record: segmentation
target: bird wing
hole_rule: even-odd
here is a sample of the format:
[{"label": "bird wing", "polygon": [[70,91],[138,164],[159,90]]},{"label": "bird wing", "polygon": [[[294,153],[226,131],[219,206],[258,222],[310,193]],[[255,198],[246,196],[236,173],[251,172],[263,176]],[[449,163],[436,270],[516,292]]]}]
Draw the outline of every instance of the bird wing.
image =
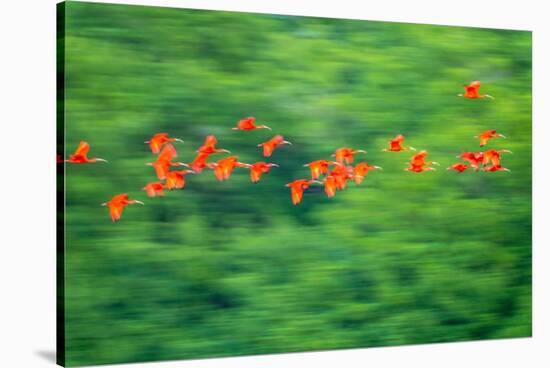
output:
[{"label": "bird wing", "polygon": [[271,156],[273,151],[275,147],[271,142],[265,142],[267,143],[263,143],[263,153],[265,157],[269,157]]},{"label": "bird wing", "polygon": [[262,170],[255,167],[252,167],[250,170],[250,177],[252,182],[255,183],[259,181],[262,175]]},{"label": "bird wing", "polygon": [[342,163],[343,163],[345,157],[345,153],[343,149],[340,149],[335,152],[335,158],[337,162]]},{"label": "bird wing", "polygon": [[78,146],[74,153],[75,156],[86,156],[88,153],[90,149],[90,145],[86,142],[85,141],[81,141]]},{"label": "bird wing", "polygon": [[159,139],[156,138],[158,137],[153,137],[149,142],[149,146],[152,152],[152,153],[157,154],[160,152],[160,147],[161,149],[162,144]]},{"label": "bird wing", "polygon": [[158,160],[165,160],[169,162],[170,161],[174,158],[177,157],[177,152],[175,148],[172,144],[166,144],[160,153],[158,157]]},{"label": "bird wing", "polygon": [[480,146],[484,146],[488,143],[489,139],[489,137],[485,136],[481,135],[483,136],[480,136]]},{"label": "bird wing", "polygon": [[334,177],[330,176],[328,176],[325,180],[325,186],[324,188],[325,192],[329,198],[333,197],[335,195],[336,189],[336,183]]},{"label": "bird wing", "polygon": [[203,147],[214,147],[217,143],[217,138],[213,135],[208,135],[205,140]]},{"label": "bird wing", "polygon": [[402,150],[402,148],[401,144],[402,140],[396,139],[390,141],[390,150],[393,151],[398,151]]},{"label": "bird wing", "polygon": [[293,204],[295,205],[300,203],[302,199],[303,195],[303,189],[300,187],[294,185],[292,186],[291,187],[291,196]]},{"label": "bird wing", "polygon": [[153,165],[157,175],[158,179],[161,180],[165,179],[170,167],[169,161],[162,160],[158,160]]},{"label": "bird wing", "polygon": [[124,205],[120,202],[115,202],[111,201],[108,205],[110,213],[111,218],[113,222],[118,221],[121,217],[124,207]]},{"label": "bird wing", "polygon": [[153,185],[151,184],[147,184],[145,188],[146,192],[149,197],[155,197],[156,195],[156,191]]}]

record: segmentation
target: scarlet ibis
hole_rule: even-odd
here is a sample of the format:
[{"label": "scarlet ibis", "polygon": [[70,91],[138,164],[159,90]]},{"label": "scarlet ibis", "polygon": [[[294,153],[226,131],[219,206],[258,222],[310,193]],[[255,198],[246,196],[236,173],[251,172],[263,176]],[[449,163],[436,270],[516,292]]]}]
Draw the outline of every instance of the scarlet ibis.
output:
[{"label": "scarlet ibis", "polygon": [[265,157],[270,157],[275,149],[276,148],[281,145],[287,144],[291,145],[292,143],[283,139],[285,138],[281,135],[277,135],[272,138],[264,143],[258,144],[258,147],[263,147],[263,153]]},{"label": "scarlet ibis", "polygon": [[416,166],[421,166],[428,165],[426,166],[434,165],[438,165],[439,167],[439,163],[434,161],[426,161],[426,157],[428,156],[428,151],[424,150],[422,150],[416,154],[412,156],[410,163],[411,165]]},{"label": "scarlet ibis", "polygon": [[257,183],[260,179],[261,177],[264,173],[268,173],[271,169],[273,167],[279,167],[279,165],[272,163],[261,162],[257,162],[249,166],[250,170],[250,176],[251,180],[253,183]]},{"label": "scarlet ibis", "polygon": [[412,162],[410,162],[408,167],[404,169],[406,170],[405,171],[415,172],[416,173],[420,173],[426,171],[435,171],[436,169],[430,166],[428,166],[424,163],[420,164],[416,164]]},{"label": "scarlet ibis", "polygon": [[354,178],[356,184],[360,184],[368,173],[369,171],[378,169],[379,171],[383,168],[379,166],[371,166],[366,162],[361,162],[356,165],[353,170]]},{"label": "scarlet ibis", "polygon": [[164,185],[160,182],[153,182],[148,184],[142,189],[146,191],[146,192],[149,197],[163,196],[164,194]]},{"label": "scarlet ibis", "polygon": [[479,170],[481,163],[482,165],[483,159],[483,152],[464,152],[457,156],[457,157],[469,162],[476,171]]},{"label": "scarlet ibis", "polygon": [[324,179],[324,190],[327,196],[327,197],[331,198],[335,195],[337,187],[337,176],[333,175],[327,175]]},{"label": "scarlet ibis", "polygon": [[512,171],[507,168],[505,168],[500,165],[490,165],[492,166],[488,166],[483,169],[485,171],[492,172],[503,171],[510,172]]},{"label": "scarlet ibis", "polygon": [[469,168],[475,168],[475,166],[471,164],[460,163],[456,163],[447,168],[447,170],[454,170],[460,173],[461,173],[468,169]]},{"label": "scarlet ibis", "polygon": [[236,167],[246,168],[250,168],[251,165],[239,162],[237,156],[230,156],[225,158],[214,163],[212,163],[206,165],[214,170],[214,174],[219,181],[223,181],[228,179],[231,174]]},{"label": "scarlet ibis", "polygon": [[413,147],[409,146],[403,146],[403,142],[405,138],[403,135],[399,134],[394,139],[389,142],[389,148],[383,149],[383,151],[388,152],[397,152],[410,150],[415,151],[417,150]]},{"label": "scarlet ibis", "polygon": [[144,203],[140,201],[136,200],[130,200],[128,194],[124,193],[124,194],[115,195],[111,200],[102,204],[102,206],[108,206],[110,213],[111,218],[113,222],[118,221],[121,217],[122,213],[124,209],[127,205],[138,204],[144,205]]},{"label": "scarlet ibis", "polygon": [[291,196],[292,202],[295,206],[296,205],[300,203],[302,199],[304,190],[308,189],[312,183],[317,183],[322,184],[322,183],[316,180],[299,179],[285,185],[288,187],[290,187],[291,191]]},{"label": "scarlet ibis", "polygon": [[511,151],[504,149],[500,150],[496,150],[492,149],[491,150],[485,151],[483,154],[483,165],[488,165],[490,161],[491,162],[493,166],[499,166],[501,163],[501,154],[504,153],[512,153]]},{"label": "scarlet ibis", "polygon": [[495,130],[488,130],[475,137],[474,135],[474,138],[479,138],[480,142],[480,147],[484,146],[488,143],[489,139],[498,138],[507,138],[504,135],[499,133]]},{"label": "scarlet ibis", "polygon": [[256,118],[254,117],[248,117],[243,119],[238,122],[236,127],[232,128],[234,130],[244,130],[249,131],[247,130],[261,129],[265,129],[272,130],[271,128],[265,125],[255,125]]},{"label": "scarlet ibis", "polygon": [[187,164],[180,162],[172,162],[173,158],[177,157],[177,153],[173,145],[169,144],[165,144],[163,148],[158,156],[156,161],[152,163],[148,163],[145,165],[151,166],[155,169],[158,179],[163,180],[166,178],[166,174],[171,166],[188,166]]},{"label": "scarlet ibis", "polygon": [[89,153],[90,147],[89,143],[85,142],[86,141],[81,141],[78,146],[74,153],[70,155],[69,159],[64,162],[80,164],[84,163],[107,162],[105,159],[95,157],[91,158],[86,157]]},{"label": "scarlet ibis", "polygon": [[333,177],[337,190],[341,190],[345,189],[347,181],[355,177],[353,173],[353,167],[349,166],[340,165],[336,165],[333,169],[328,175]]},{"label": "scarlet ibis", "polygon": [[342,148],[337,149],[335,153],[331,156],[335,157],[337,162],[342,163],[350,164],[353,163],[354,155],[358,153],[366,153],[366,151],[362,150],[357,150],[350,148],[346,147],[342,147]]},{"label": "scarlet ibis", "polygon": [[208,154],[219,153],[230,153],[230,151],[225,149],[217,148],[215,147],[217,143],[217,138],[213,135],[208,135],[205,140],[204,144],[196,151],[199,153],[204,153]]},{"label": "scarlet ibis", "polygon": [[180,189],[184,188],[186,182],[185,181],[185,175],[188,174],[192,174],[196,173],[192,170],[180,170],[178,171],[170,171],[166,173],[166,188],[170,190],[175,189]]},{"label": "scarlet ibis", "polygon": [[318,160],[314,161],[304,165],[305,167],[309,167],[311,171],[312,180],[313,179],[318,179],[320,175],[328,173],[330,164],[331,165],[336,165],[337,163],[332,161],[326,160]]},{"label": "scarlet ibis", "polygon": [[168,133],[157,133],[149,140],[144,142],[144,143],[149,144],[151,150],[153,154],[158,154],[163,145],[170,142],[184,142],[184,141],[178,138],[176,138],[170,137]]},{"label": "scarlet ibis", "polygon": [[465,92],[464,94],[458,94],[458,96],[467,98],[471,99],[475,99],[486,98],[494,99],[495,98],[487,94],[484,94],[480,95],[479,93],[479,89],[481,85],[480,81],[474,81],[467,85],[464,86]]},{"label": "scarlet ibis", "polygon": [[198,154],[191,163],[187,165],[187,166],[192,168],[194,172],[199,173],[207,166],[207,162],[206,161],[208,158],[210,154],[206,153],[198,153]]}]

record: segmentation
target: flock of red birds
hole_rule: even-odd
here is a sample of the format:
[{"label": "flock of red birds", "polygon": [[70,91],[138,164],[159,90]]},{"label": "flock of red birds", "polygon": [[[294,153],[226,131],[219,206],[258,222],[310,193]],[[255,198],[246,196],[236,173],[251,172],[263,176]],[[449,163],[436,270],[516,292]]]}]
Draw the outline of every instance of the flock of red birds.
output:
[{"label": "flock of red birds", "polygon": [[[173,143],[183,141],[178,138],[170,137],[168,133],[157,133],[147,141],[152,153],[157,155],[155,161],[145,164],[153,167],[158,180],[149,183],[143,188],[149,197],[163,196],[165,190],[183,189],[186,184],[186,175],[199,173],[206,169],[211,170],[218,181],[228,180],[235,168],[249,169],[251,182],[256,183],[277,164],[261,161],[252,164],[239,162],[237,156],[231,155],[218,160],[211,160],[211,156],[221,153],[231,154],[229,150],[217,147],[218,141],[214,135],[208,135],[196,152],[196,156],[192,162],[188,163],[173,161],[178,155]],[[358,186],[370,171],[383,169],[364,161],[353,166],[355,155],[367,152],[363,150],[344,147],[336,149],[332,160],[321,159],[305,164],[310,170],[311,178],[295,180],[285,185],[290,188],[292,204],[297,205],[302,201],[304,192],[313,184],[323,185],[327,197],[333,197],[337,191],[345,189],[348,181],[353,180]],[[511,171],[501,165],[501,154],[512,151],[491,149],[483,152],[464,152],[456,157],[464,160],[450,166],[447,170],[454,170],[461,173],[469,169],[477,171],[482,170],[488,172]],[[427,160],[428,151],[422,150],[417,153],[415,148],[404,145],[405,137],[400,134],[388,142],[390,146],[382,151],[392,152],[415,151],[404,171],[416,173],[435,170],[433,165],[440,166],[437,162]],[[112,222],[119,220],[125,207],[132,204],[145,204],[141,201],[130,199],[126,193],[117,195],[101,205],[108,206]],[[85,163],[108,162],[98,157],[87,158],[91,146],[82,140],[74,153],[66,160],[57,161],[79,164]],[[262,148],[264,157],[271,157],[275,150],[284,145],[292,145],[281,135],[276,135],[268,141],[257,145]],[[233,131],[248,131],[260,129],[273,130],[265,125],[257,125],[255,117],[249,117],[239,121]],[[458,96],[470,99],[494,98],[489,94],[479,94],[480,82],[475,81],[464,87],[466,92]],[[506,138],[495,130],[488,130],[475,137],[480,140],[480,147],[485,147],[492,138]],[[180,170],[175,167],[186,167]]]}]

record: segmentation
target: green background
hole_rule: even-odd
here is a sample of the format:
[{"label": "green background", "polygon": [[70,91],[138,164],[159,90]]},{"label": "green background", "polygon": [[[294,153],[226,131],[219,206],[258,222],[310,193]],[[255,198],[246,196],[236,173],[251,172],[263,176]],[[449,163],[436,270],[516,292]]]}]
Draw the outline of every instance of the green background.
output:
[{"label": "green background", "polygon": [[[91,143],[91,155],[109,159],[109,164],[66,165],[66,277],[65,282],[66,364],[75,365],[474,340],[531,336],[531,32],[484,29],[68,2],[66,6],[65,62],[66,157],[83,139]],[[144,165],[155,158],[143,142],[155,133],[165,131],[186,141],[175,144],[181,161],[189,162],[207,134],[215,134],[223,146],[248,163],[264,160],[257,145],[278,132],[295,144],[276,150],[270,161],[279,164],[256,185],[250,183],[247,170],[237,169],[227,182],[217,182],[210,170],[189,178],[185,190],[169,192],[164,198],[147,198],[141,188],[156,178],[153,169]],[[330,200],[319,187],[306,192],[302,205],[292,206],[286,182],[310,176],[305,163],[326,157],[342,145],[368,150],[361,158],[385,170],[372,172],[360,186],[353,184]],[[480,149],[474,135],[494,128],[509,138],[492,140],[487,147],[513,150],[502,162],[512,173],[450,172],[445,170],[460,152]],[[405,134],[407,144],[430,151],[430,158],[441,163],[439,171],[417,174],[402,171],[411,154],[380,152],[397,133]],[[113,224],[101,203],[124,191],[147,204],[127,207],[120,222]],[[496,100],[467,100],[456,96],[467,82],[482,80],[481,92],[491,94]],[[236,132],[231,129],[239,119],[252,115],[275,131]]]}]

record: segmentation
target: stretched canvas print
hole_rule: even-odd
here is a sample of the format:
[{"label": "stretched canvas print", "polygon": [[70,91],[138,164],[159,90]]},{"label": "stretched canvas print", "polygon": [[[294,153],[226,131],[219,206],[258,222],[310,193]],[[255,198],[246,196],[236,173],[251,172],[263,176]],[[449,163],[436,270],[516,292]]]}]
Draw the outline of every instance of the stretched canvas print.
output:
[{"label": "stretched canvas print", "polygon": [[449,342],[531,336],[531,32],[488,29],[76,2],[58,4],[58,364],[73,366]]}]

